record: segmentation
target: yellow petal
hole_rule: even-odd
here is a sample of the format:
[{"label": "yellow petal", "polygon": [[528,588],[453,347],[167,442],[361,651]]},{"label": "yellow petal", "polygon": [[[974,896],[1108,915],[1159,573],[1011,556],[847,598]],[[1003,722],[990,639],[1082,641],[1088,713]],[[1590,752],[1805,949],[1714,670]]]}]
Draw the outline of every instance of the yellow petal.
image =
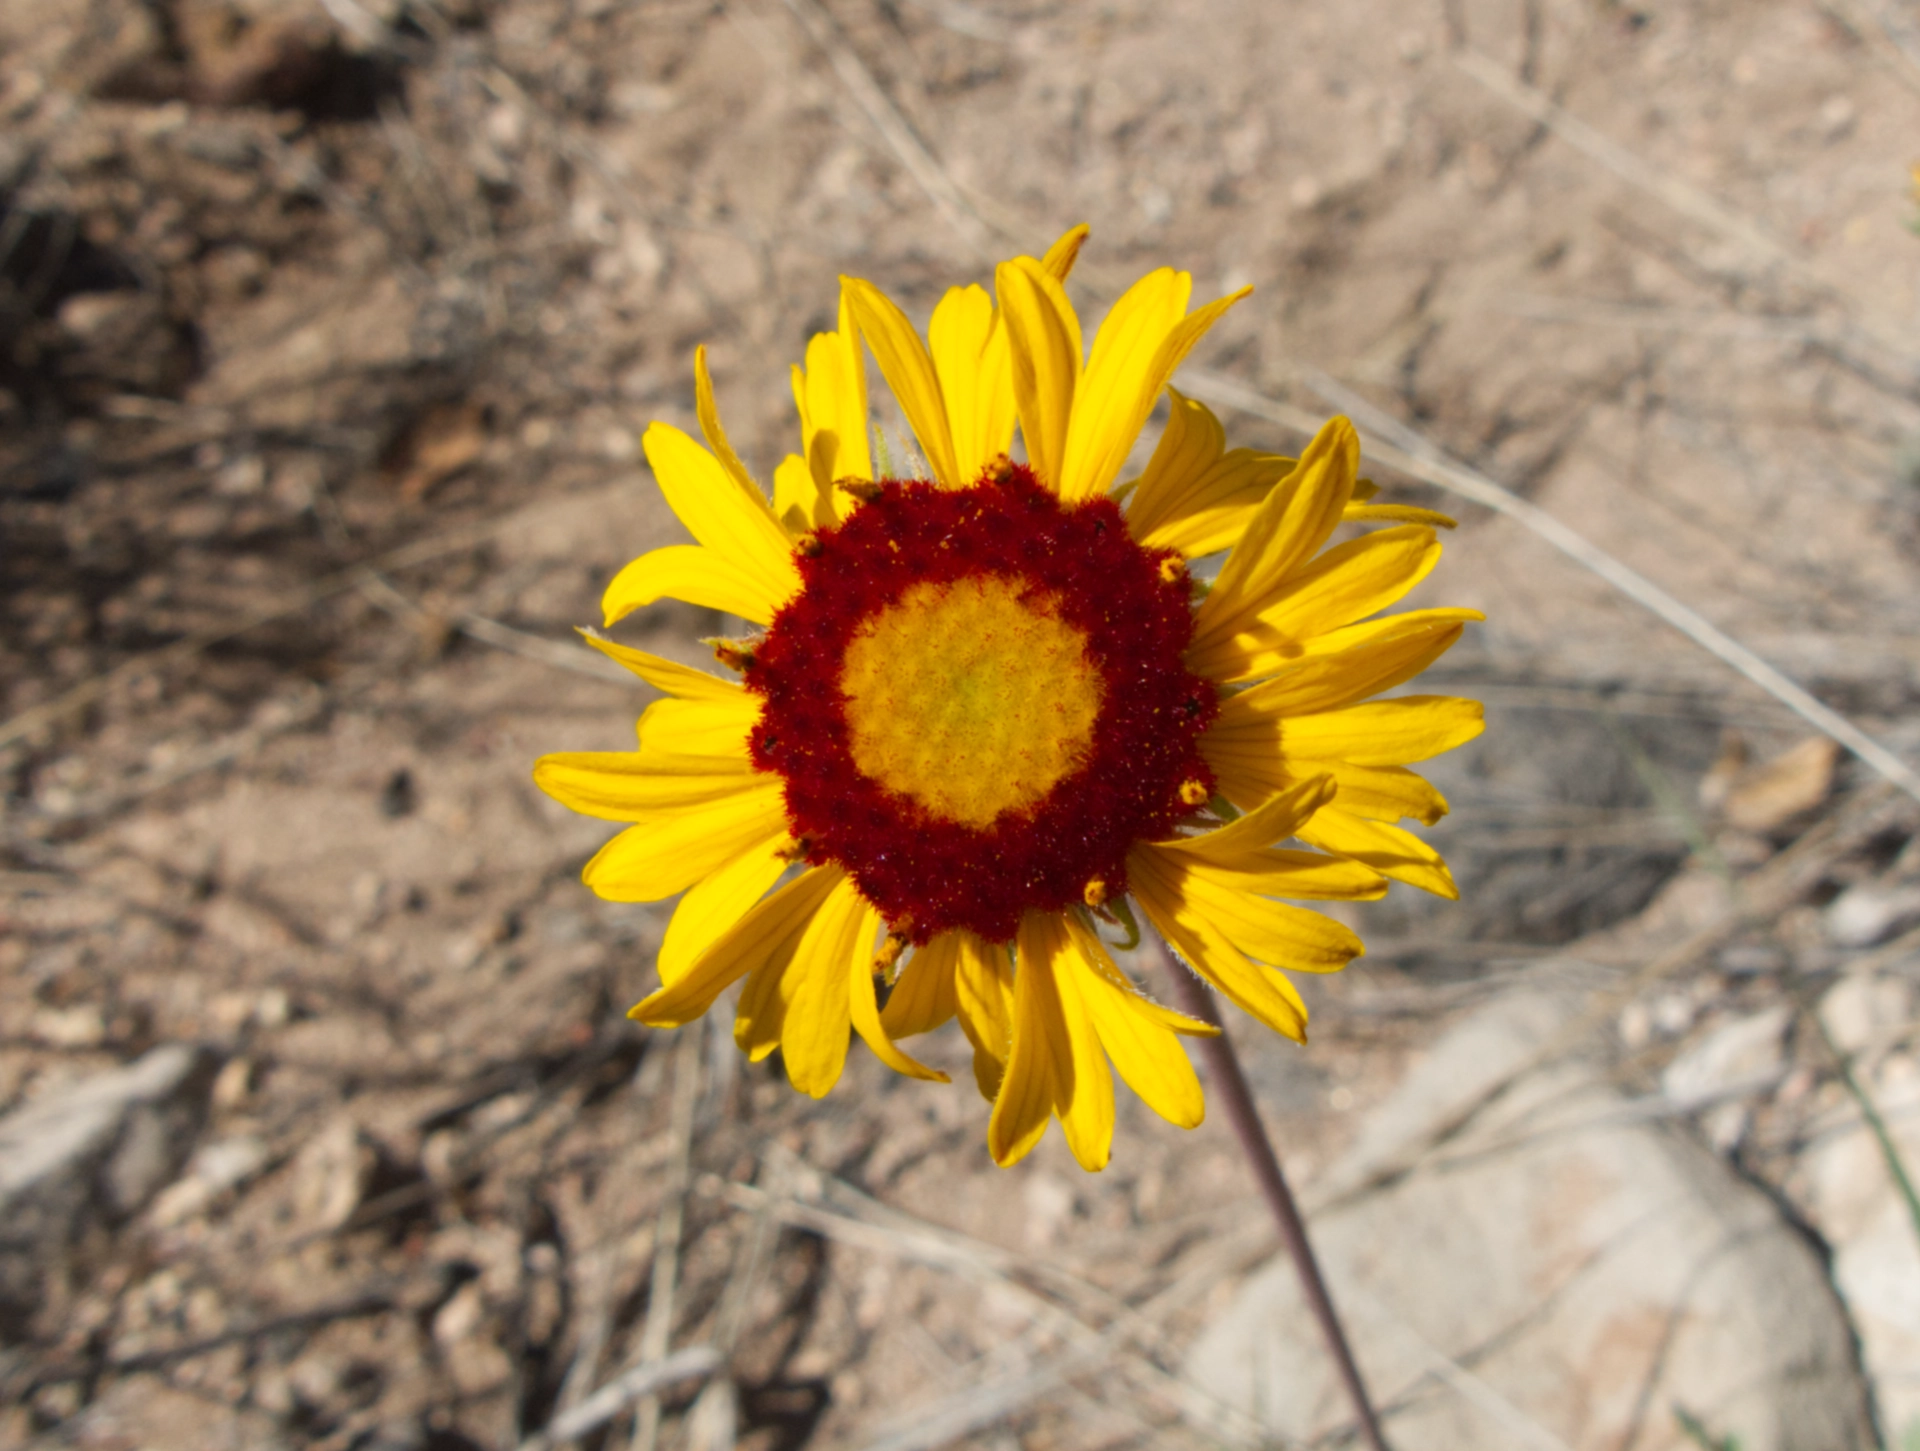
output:
[{"label": "yellow petal", "polygon": [[731,445],[720,420],[706,357],[706,349],[703,345],[696,348],[695,366],[696,376],[696,413],[709,449],[735,484],[750,495],[761,498],[761,491]]},{"label": "yellow petal", "polygon": [[780,991],[786,1005],[779,1044],[789,1079],[796,1089],[815,1098],[823,1097],[840,1077],[848,1049],[851,1020],[849,990],[850,970],[871,972],[880,918],[850,879],[843,877],[816,913],[782,977]]},{"label": "yellow petal", "polygon": [[[1205,405],[1169,387],[1169,416],[1153,453],[1128,498],[1127,516],[1131,533],[1144,544],[1180,513],[1188,491],[1219,464],[1225,453],[1225,430],[1217,418]],[[1173,547],[1162,542],[1149,547]]]},{"label": "yellow petal", "polygon": [[954,986],[957,1015],[974,1052],[974,1071],[980,1092],[990,1103],[998,1095],[1012,1046],[1015,993],[1010,959],[1004,945],[987,942],[964,929],[951,934],[958,942]]},{"label": "yellow petal", "polygon": [[1406,696],[1348,707],[1341,710],[1286,718],[1280,725],[1280,746],[1291,757],[1337,759],[1368,766],[1393,766],[1426,760],[1479,736],[1484,729],[1484,709],[1479,701],[1439,696]]},{"label": "yellow petal", "polygon": [[1350,813],[1335,805],[1324,809],[1298,832],[1300,839],[1328,851],[1351,857],[1382,873],[1449,900],[1458,900],[1458,890],[1440,854],[1425,842],[1404,829]]},{"label": "yellow petal", "polygon": [[834,480],[844,477],[870,478],[872,474],[868,436],[868,401],[864,363],[859,338],[843,289],[836,332],[815,335],[808,344],[804,369],[793,369],[794,394],[802,425],[802,447],[820,497],[829,511],[837,510],[839,497],[833,491]]},{"label": "yellow petal", "polygon": [[[1075,401],[1060,485],[1062,498],[1076,499],[1104,492],[1106,482],[1094,482],[1134,409],[1160,344],[1185,315],[1192,284],[1191,275],[1162,267],[1139,279],[1116,301],[1097,330]],[[1116,474],[1146,417],[1143,411],[1112,466]],[[1146,403],[1150,410],[1157,387]]]},{"label": "yellow petal", "polygon": [[879,1019],[888,1036],[897,1039],[929,1032],[953,1018],[957,1010],[955,981],[960,943],[958,934],[947,931],[913,952],[902,968]]},{"label": "yellow petal", "polygon": [[936,480],[954,488],[974,481],[959,476],[951,428],[935,363],[905,314],[871,284],[860,279],[842,277],[843,297],[920,444]]},{"label": "yellow petal", "polygon": [[1215,680],[1232,681],[1269,673],[1300,657],[1314,637],[1361,620],[1398,601],[1429,573],[1440,557],[1440,544],[1431,528],[1404,526],[1379,531],[1327,550],[1267,597],[1253,616],[1242,616],[1233,630],[1212,629],[1203,642],[1197,637],[1187,656],[1190,669]]},{"label": "yellow petal", "polygon": [[789,454],[776,468],[774,478],[774,510],[788,536],[796,538],[802,534],[835,522],[835,516],[806,461],[801,456]]},{"label": "yellow petal", "polygon": [[852,961],[849,966],[848,995],[852,1026],[876,1057],[895,1071],[909,1077],[925,1081],[950,1082],[948,1075],[923,1064],[895,1046],[881,1021],[875,986],[874,955],[869,941],[869,949],[863,958]]},{"label": "yellow petal", "polygon": [[1448,813],[1445,797],[1415,773],[1398,767],[1363,767],[1344,762],[1317,760],[1290,761],[1281,756],[1270,738],[1263,741],[1211,733],[1201,740],[1201,751],[1215,775],[1218,791],[1236,805],[1249,810],[1298,785],[1303,776],[1327,775],[1336,789],[1332,804],[1361,816],[1390,822],[1409,816],[1431,825]]},{"label": "yellow petal", "polygon": [[1064,282],[1070,273],[1080,251],[1091,230],[1086,224],[1078,224],[1062,235],[1048,250],[1041,260],[1041,267],[1059,281]]},{"label": "yellow petal", "polygon": [[668,925],[657,954],[657,969],[664,984],[681,979],[696,959],[736,925],[776,882],[789,863],[780,853],[792,840],[784,827],[746,849],[684,893]]},{"label": "yellow petal", "polygon": [[1073,1058],[1062,1007],[1051,972],[1024,969],[1024,964],[1035,959],[1034,935],[1048,919],[1042,914],[1029,913],[1019,929],[1019,952],[1023,967],[1014,974],[1013,1030],[1007,1065],[989,1123],[988,1146],[997,1164],[1005,1168],[1022,1159],[1040,1140],[1058,1101],[1071,1099]]},{"label": "yellow petal", "polygon": [[603,846],[582,871],[585,884],[603,899],[629,902],[656,901],[683,891],[787,826],[781,785],[777,781],[706,802],[629,827]]},{"label": "yellow petal", "polygon": [[1249,520],[1196,615],[1194,650],[1204,654],[1237,631],[1273,601],[1331,535],[1350,496],[1359,456],[1358,436],[1346,418],[1336,418],[1325,424],[1301,456],[1296,468],[1264,498]]},{"label": "yellow petal", "polygon": [[635,610],[669,597],[733,614],[765,626],[788,597],[772,589],[759,576],[736,565],[713,550],[694,545],[675,545],[653,550],[626,565],[609,585],[602,599],[604,622],[609,627]]},{"label": "yellow petal", "polygon": [[639,717],[637,730],[642,753],[672,756],[714,756],[748,758],[749,734],[760,718],[761,701],[742,690],[734,699],[689,701],[670,699],[653,702]]},{"label": "yellow petal", "polygon": [[946,406],[954,446],[956,477],[970,484],[977,480],[990,460],[1010,449],[1015,420],[1010,354],[1005,329],[1000,326],[990,296],[979,286],[951,289],[935,309],[929,328],[929,346]]},{"label": "yellow petal", "polygon": [[1296,783],[1230,823],[1208,832],[1155,844],[1176,855],[1198,861],[1225,864],[1264,849],[1289,836],[1334,796],[1334,785],[1329,777],[1321,776]]},{"label": "yellow petal", "polygon": [[583,629],[582,635],[594,648],[667,694],[681,699],[727,703],[749,699],[740,684],[711,674],[607,639]]},{"label": "yellow petal", "polygon": [[532,777],[537,787],[571,809],[603,820],[638,821],[758,789],[769,785],[769,778],[755,775],[750,761],[744,757],[712,759],[659,756],[636,752],[569,752],[544,755],[536,763]]},{"label": "yellow petal", "polygon": [[1007,329],[1012,355],[1013,392],[1028,459],[1046,486],[1058,491],[1063,474],[1070,425],[1081,371],[1082,341],[1078,320],[1058,279],[1032,258],[1017,258],[997,268],[996,285],[1002,322]]},{"label": "yellow petal", "polygon": [[1343,514],[1343,523],[1377,523],[1418,524],[1441,529],[1457,528],[1458,520],[1437,511],[1402,505],[1382,505],[1350,504]]},{"label": "yellow petal", "polygon": [[[1099,942],[1082,928],[1073,932],[1075,945],[1087,968],[1071,975],[1102,1047],[1127,1085],[1159,1115],[1181,1128],[1195,1128],[1204,1118],[1204,1099],[1197,1076],[1178,1041],[1177,1032],[1149,1010],[1151,1006],[1118,975]],[[1197,1032],[1211,1036],[1219,1031],[1211,1025],[1182,1018]]]},{"label": "yellow petal", "polygon": [[1142,844],[1129,853],[1128,870],[1131,891],[1155,927],[1191,966],[1238,1007],[1275,1031],[1301,1042],[1305,1039],[1307,1013],[1298,993],[1281,973],[1250,962],[1184,893],[1183,884],[1192,874],[1151,846]]},{"label": "yellow petal", "polygon": [[[1183,317],[1191,285],[1190,276],[1162,269],[1137,283],[1115,306],[1096,337],[1085,379],[1077,393],[1060,494],[1067,499],[1094,497],[1109,489],[1124,463],[1160,393],[1195,344],[1229,307],[1252,292],[1251,286]],[[1105,341],[1111,328],[1115,334],[1110,345]]]},{"label": "yellow petal", "polygon": [[1476,610],[1438,609],[1403,613],[1334,631],[1310,641],[1310,653],[1284,665],[1273,678],[1223,699],[1214,729],[1230,728],[1242,720],[1264,715],[1277,717],[1333,710],[1386,690],[1418,675],[1458,640],[1465,623],[1485,618]]},{"label": "yellow petal", "polygon": [[1055,1112],[1059,1116],[1071,1152],[1083,1168],[1091,1172],[1104,1168],[1110,1155],[1115,1113],[1112,1078],[1086,994],[1086,977],[1091,971],[1069,937],[1064,921],[1055,914],[1028,913],[1019,931],[1016,983],[1029,974],[1049,977],[1060,1008],[1071,1066],[1067,1074],[1055,1073]]},{"label": "yellow petal", "polygon": [[722,991],[743,976],[772,963],[784,963],[827,896],[844,875],[836,867],[809,870],[756,905],[691,964],[683,974],[642,1001],[628,1012],[630,1017],[655,1027],[678,1027],[703,1015]]},{"label": "yellow petal", "polygon": [[1179,889],[1185,902],[1245,956],[1276,968],[1319,973],[1338,971],[1364,950],[1359,938],[1350,929],[1320,914],[1252,893],[1244,876],[1197,865],[1186,870],[1179,878]]},{"label": "yellow petal", "polygon": [[[1190,559],[1233,547],[1241,539],[1260,504],[1298,467],[1295,459],[1246,449],[1236,449],[1224,455],[1214,467],[1190,481],[1177,501],[1169,506],[1164,522],[1145,530],[1132,523],[1136,538],[1149,549],[1175,549]],[[1137,510],[1130,506],[1130,525]]]},{"label": "yellow petal", "polygon": [[696,540],[758,584],[767,599],[783,604],[800,587],[789,540],[765,496],[743,473],[737,477],[683,431],[655,421],[643,435],[643,447],[665,498]]}]

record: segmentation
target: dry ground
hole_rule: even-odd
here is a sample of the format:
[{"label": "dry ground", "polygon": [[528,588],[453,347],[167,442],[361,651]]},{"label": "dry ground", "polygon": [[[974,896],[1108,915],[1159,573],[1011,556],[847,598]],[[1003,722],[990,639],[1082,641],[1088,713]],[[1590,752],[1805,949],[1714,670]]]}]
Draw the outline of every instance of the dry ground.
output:
[{"label": "dry ground", "polygon": [[[79,1447],[514,1447],[635,1359],[716,1344],[727,1375],[622,1410],[582,1445],[742,1447],[1244,1445],[1245,1427],[1182,1419],[1178,1350],[1272,1246],[1222,1126],[1181,1135],[1130,1104],[1112,1169],[1084,1177],[1055,1138],[1014,1173],[992,1168],[971,1093],[899,1082],[863,1056],[818,1105],[717,1037],[648,1035],[620,1015],[648,986],[660,912],[597,902],[577,881],[604,828],[554,808],[527,781],[541,751],[621,746],[646,693],[570,640],[615,568],[677,532],[636,454],[645,421],[691,422],[691,349],[707,342],[732,437],[763,474],[794,444],[785,368],[831,315],[838,272],[872,277],[922,318],[942,290],[1085,219],[1095,228],[1075,290],[1091,313],[1148,265],[1190,268],[1200,295],[1257,283],[1196,360],[1206,372],[1321,414],[1349,389],[1588,535],[1903,749],[1920,745],[1920,254],[1906,172],[1920,127],[1920,16],[1899,0],[1419,0],[1018,3],[1014,0],[12,0],[0,22],[0,724],[0,1107],[33,1103],[161,1043],[205,1044],[208,1070],[132,1201],[97,1198],[0,1275],[0,1443]],[[1848,886],[1918,875],[1915,807],[1817,749],[1783,777],[1734,776],[1808,734],[1791,713],[1511,522],[1472,508],[1422,601],[1479,605],[1490,618],[1439,677],[1490,702],[1489,735],[1442,766],[1463,903],[1388,902],[1356,914],[1375,951],[1341,981],[1311,984],[1318,1034],[1307,1051],[1241,1037],[1295,1174],[1308,1185],[1449,1012],[1530,974],[1616,990],[1592,1043],[1639,1090],[1690,1035],[1735,1011],[1812,996],[1872,945],[1837,939],[1821,909]],[[1794,1205],[1806,1123],[1846,1100],[1818,1034],[1802,1019],[1786,1079],[1759,1094],[1724,1150]],[[631,621],[622,637],[693,661],[715,620],[669,605]],[[1230,413],[1243,442],[1298,443],[1271,420]],[[1870,965],[1897,986],[1918,962],[1910,945]],[[1428,484],[1378,471],[1397,496],[1432,503]]]}]

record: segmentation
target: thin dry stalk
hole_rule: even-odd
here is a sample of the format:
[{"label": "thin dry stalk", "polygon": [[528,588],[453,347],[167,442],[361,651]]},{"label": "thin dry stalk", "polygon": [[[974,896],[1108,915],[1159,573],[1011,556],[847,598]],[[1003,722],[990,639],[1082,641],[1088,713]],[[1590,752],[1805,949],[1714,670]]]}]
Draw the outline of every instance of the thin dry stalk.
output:
[{"label": "thin dry stalk", "polygon": [[[1368,450],[1379,461],[1512,518],[1745,676],[1907,794],[1920,801],[1920,772],[1764,659],[1720,630],[1703,616],[1551,514],[1446,455],[1438,446],[1350,389],[1311,369],[1302,376],[1309,389],[1346,413],[1369,435]],[[1196,396],[1311,434],[1322,422],[1308,411],[1272,401],[1239,381],[1200,369],[1185,375]]]},{"label": "thin dry stalk", "polygon": [[1309,1240],[1306,1227],[1213,1000],[1201,982],[1181,965],[1156,933],[1151,939],[1176,1000],[1188,1015],[1214,1025],[1219,1031],[1215,1036],[1199,1038],[1197,1045],[1209,1072],[1210,1087],[1221,1102],[1256,1181],[1274,1217],[1301,1284],[1301,1288],[1353,1408],[1361,1437],[1372,1451],[1388,1451],[1383,1430]]}]

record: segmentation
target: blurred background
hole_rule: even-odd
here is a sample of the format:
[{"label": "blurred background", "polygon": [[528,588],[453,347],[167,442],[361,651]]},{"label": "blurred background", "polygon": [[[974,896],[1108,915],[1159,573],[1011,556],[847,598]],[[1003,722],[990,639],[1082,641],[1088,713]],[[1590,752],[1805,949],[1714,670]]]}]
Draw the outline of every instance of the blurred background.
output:
[{"label": "blurred background", "polygon": [[[1920,760],[1919,7],[1906,0],[1053,0],[6,0],[0,36],[0,1444],[100,1448],[1038,1450],[1352,1445],[1352,1429],[1224,1123],[1181,1134],[1127,1099],[1111,1168],[1083,1175],[1055,1135],[1013,1172],[993,1168],[957,1033],[925,1047],[961,1084],[909,1084],[856,1050],[840,1088],[816,1104],[706,1030],[649,1035],[621,1015],[649,986],[664,909],[596,901],[577,874],[608,828],[557,809],[527,777],[541,751],[624,748],[648,690],[574,641],[613,570],[679,534],[636,448],[648,419],[692,426],[692,349],[706,343],[732,440],[762,477],[798,442],[786,369],[833,316],[840,272],[874,279],[922,323],[942,291],[1085,220],[1094,230],[1070,289],[1088,319],[1151,266],[1190,269],[1197,300],[1255,283],[1182,375],[1242,443],[1289,451],[1321,416],[1353,413],[1387,497],[1455,513],[1447,560],[1411,603],[1476,605],[1490,616],[1421,686],[1485,699],[1487,735],[1437,764],[1459,904],[1394,893],[1351,913],[1372,951],[1340,978],[1306,983],[1316,1033],[1305,1049],[1233,1025],[1400,1448],[1920,1449],[1919,800],[1646,606],[1674,598],[1894,750]],[[1530,501],[1665,593],[1634,597],[1485,501]],[[696,663],[717,617],[668,603],[623,624],[621,638]]]}]

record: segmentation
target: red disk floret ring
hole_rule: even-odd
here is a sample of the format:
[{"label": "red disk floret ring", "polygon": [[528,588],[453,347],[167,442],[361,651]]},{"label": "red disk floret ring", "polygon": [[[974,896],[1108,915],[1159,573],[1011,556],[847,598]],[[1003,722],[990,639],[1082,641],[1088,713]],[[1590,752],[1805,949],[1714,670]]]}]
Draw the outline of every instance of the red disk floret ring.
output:
[{"label": "red disk floret ring", "polygon": [[1125,891],[1125,854],[1136,840],[1163,838],[1210,797],[1213,782],[1196,742],[1219,708],[1215,690],[1181,661],[1192,634],[1190,580],[1178,554],[1141,548],[1110,499],[1064,505],[1024,466],[997,460],[975,486],[953,490],[922,480],[853,485],[863,500],[843,522],[805,539],[795,558],[804,585],[744,660],[744,682],[766,702],[750,743],[755,767],[784,777],[786,808],[799,852],[812,864],[839,863],[901,938],[919,944],[950,928],[967,928],[994,942],[1012,939],[1022,912],[1095,903]]}]

